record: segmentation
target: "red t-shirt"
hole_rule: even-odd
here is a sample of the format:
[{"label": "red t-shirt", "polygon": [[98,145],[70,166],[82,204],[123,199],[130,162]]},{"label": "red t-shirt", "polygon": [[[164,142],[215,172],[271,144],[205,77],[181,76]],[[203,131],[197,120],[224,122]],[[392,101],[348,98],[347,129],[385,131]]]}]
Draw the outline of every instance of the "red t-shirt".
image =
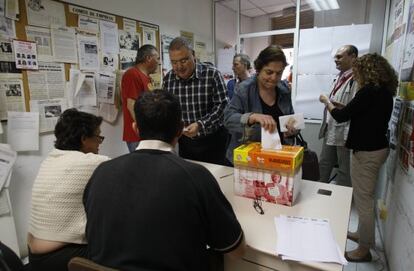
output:
[{"label": "red t-shirt", "polygon": [[132,128],[133,119],[127,107],[127,100],[128,98],[136,100],[143,92],[152,88],[151,82],[151,78],[143,73],[136,67],[130,67],[125,73],[122,78],[121,86],[122,88],[121,94],[122,96],[122,107],[124,124],[123,135],[123,141],[130,142],[135,142],[140,140],[136,133]]}]

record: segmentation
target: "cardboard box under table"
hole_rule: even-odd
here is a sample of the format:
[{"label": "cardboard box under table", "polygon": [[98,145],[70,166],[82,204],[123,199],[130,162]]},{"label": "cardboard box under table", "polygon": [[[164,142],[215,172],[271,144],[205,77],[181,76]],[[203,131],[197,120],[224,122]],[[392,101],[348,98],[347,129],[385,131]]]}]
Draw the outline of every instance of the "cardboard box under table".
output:
[{"label": "cardboard box under table", "polygon": [[236,195],[262,200],[273,203],[292,206],[296,198],[299,191],[299,185],[302,175],[301,170],[301,166],[303,158],[303,147],[297,146],[283,146],[282,150],[274,151],[265,151],[261,149],[260,143],[243,144],[234,150],[234,191]]}]

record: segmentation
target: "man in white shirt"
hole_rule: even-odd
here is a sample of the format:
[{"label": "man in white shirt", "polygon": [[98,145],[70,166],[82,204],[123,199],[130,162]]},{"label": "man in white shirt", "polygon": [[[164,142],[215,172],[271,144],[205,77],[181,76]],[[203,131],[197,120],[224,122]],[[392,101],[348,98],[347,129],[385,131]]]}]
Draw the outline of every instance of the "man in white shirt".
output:
[{"label": "man in white shirt", "polygon": [[[323,120],[319,134],[319,139],[324,138],[319,161],[320,177],[320,181],[327,183],[331,180],[331,172],[335,165],[338,165],[337,175],[335,179],[336,184],[347,186],[351,186],[350,169],[350,150],[345,147],[345,143],[348,135],[349,126],[349,122],[341,123],[336,122],[325,108]],[[332,103],[337,106],[342,107],[350,102],[354,96],[358,88],[357,84],[352,75],[352,64],[358,56],[358,49],[352,45],[345,45],[338,49],[334,57],[336,67],[340,72],[334,81],[329,97]]]}]

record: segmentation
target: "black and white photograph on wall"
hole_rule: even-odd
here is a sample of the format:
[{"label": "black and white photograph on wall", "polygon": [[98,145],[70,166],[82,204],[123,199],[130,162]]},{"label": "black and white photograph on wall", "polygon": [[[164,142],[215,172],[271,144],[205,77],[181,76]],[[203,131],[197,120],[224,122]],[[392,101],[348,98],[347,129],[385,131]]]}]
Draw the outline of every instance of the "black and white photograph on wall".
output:
[{"label": "black and white photograph on wall", "polygon": [[4,39],[0,39],[0,61],[14,61],[14,55],[12,42]]},{"label": "black and white photograph on wall", "polygon": [[103,62],[105,66],[113,66],[114,61],[113,57],[105,56],[103,58]]},{"label": "black and white photograph on wall", "polygon": [[100,61],[100,65],[102,70],[111,71],[113,71],[120,68],[119,67],[118,54],[104,53],[104,52],[99,56],[101,57]]},{"label": "black and white photograph on wall", "polygon": [[125,70],[135,65],[136,53],[137,53],[136,51],[121,49],[120,52],[120,62],[121,70]]},{"label": "black and white photograph on wall", "polygon": [[90,54],[97,54],[97,45],[93,44],[84,43],[86,44],[84,44],[85,48],[85,53]]},{"label": "black and white photograph on wall", "polygon": [[43,117],[47,118],[58,117],[61,115],[62,111],[62,109],[60,105],[52,105],[50,106],[45,106],[44,108],[45,116]]},{"label": "black and white photograph on wall", "polygon": [[43,9],[44,9],[44,7],[41,2],[43,1],[40,0],[28,0],[27,6],[32,10],[35,11],[39,11]]},{"label": "black and white photograph on wall", "polygon": [[44,38],[37,36],[35,36],[34,39],[37,44],[38,45],[45,46],[49,46],[49,40],[48,38]]},{"label": "black and white photograph on wall", "polygon": [[16,36],[15,25],[13,20],[9,18],[2,16],[0,16],[0,36],[6,38],[15,38]]},{"label": "black and white photograph on wall", "polygon": [[6,94],[7,97],[18,96],[22,96],[21,84],[5,84]]},{"label": "black and white photograph on wall", "polygon": [[154,46],[156,46],[156,40],[155,34],[156,34],[154,29],[148,28],[143,28],[143,44],[150,44]]},{"label": "black and white photograph on wall", "polygon": [[4,1],[0,1],[0,16],[4,16],[5,14],[5,2]]},{"label": "black and white photograph on wall", "polygon": [[119,41],[120,49],[133,50],[137,51],[139,49],[140,45],[140,38],[139,33],[132,33],[124,31],[119,31]]},{"label": "black and white photograph on wall", "polygon": [[0,49],[1,53],[12,53],[12,44],[9,42],[0,42]]},{"label": "black and white photograph on wall", "polygon": [[1,61],[0,62],[0,73],[21,73],[21,70],[16,68],[16,64],[15,62]]}]

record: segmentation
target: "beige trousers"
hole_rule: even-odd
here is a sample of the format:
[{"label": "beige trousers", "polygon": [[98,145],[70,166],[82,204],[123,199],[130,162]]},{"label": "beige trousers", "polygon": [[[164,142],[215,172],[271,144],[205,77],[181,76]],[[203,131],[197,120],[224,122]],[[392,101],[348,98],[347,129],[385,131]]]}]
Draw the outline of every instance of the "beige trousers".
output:
[{"label": "beige trousers", "polygon": [[369,248],[375,246],[375,216],[374,209],[375,201],[374,203],[376,186],[380,168],[387,158],[389,151],[388,147],[377,151],[359,151],[353,152],[351,162],[351,177],[353,189],[353,195],[355,206],[357,210],[359,218],[358,230],[359,238],[359,245]]}]

